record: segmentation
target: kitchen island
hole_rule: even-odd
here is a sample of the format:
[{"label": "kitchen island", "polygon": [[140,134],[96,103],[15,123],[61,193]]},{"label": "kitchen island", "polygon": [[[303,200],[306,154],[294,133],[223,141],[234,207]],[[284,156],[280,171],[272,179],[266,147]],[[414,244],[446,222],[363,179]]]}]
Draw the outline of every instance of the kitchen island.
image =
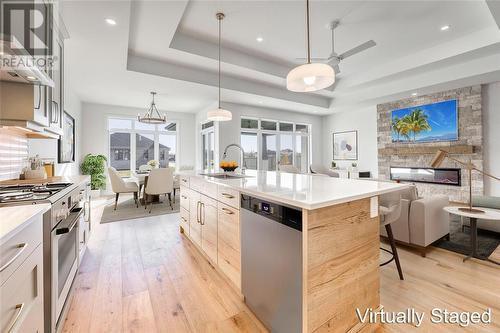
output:
[{"label": "kitchen island", "polygon": [[[369,308],[376,310],[380,307],[379,284],[379,232],[378,195],[403,189],[406,185],[384,182],[331,178],[326,176],[257,171],[248,171],[246,175],[225,176],[219,173],[181,172],[181,202],[180,229],[222,274],[244,297],[249,306],[269,330],[279,332],[300,332],[371,332],[377,328],[375,324],[361,323],[356,314],[357,309],[363,313]],[[267,233],[253,239],[255,244],[248,244],[250,228],[259,222],[247,218],[252,212],[275,219],[283,217],[273,208],[300,213],[296,219],[300,225],[294,227],[294,236],[299,242],[295,263],[299,266],[298,288],[285,289],[288,281],[290,285],[298,282],[283,280],[284,291],[268,304],[249,301],[259,291],[249,294],[249,276],[260,269],[245,269],[245,260],[255,266],[256,260],[250,258],[244,251],[262,248],[269,244]],[[288,248],[288,240],[277,239],[276,251],[283,250],[283,262]],[[262,254],[263,268],[273,270],[266,257]],[[263,290],[267,283],[262,279]],[[289,314],[285,309],[292,309]]]}]

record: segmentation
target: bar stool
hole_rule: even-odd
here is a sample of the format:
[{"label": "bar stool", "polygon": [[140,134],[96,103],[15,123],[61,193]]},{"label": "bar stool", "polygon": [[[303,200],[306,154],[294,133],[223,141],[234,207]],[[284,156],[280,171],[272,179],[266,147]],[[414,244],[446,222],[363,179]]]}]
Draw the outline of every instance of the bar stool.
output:
[{"label": "bar stool", "polygon": [[399,259],[391,226],[391,222],[392,223],[398,220],[401,214],[401,195],[399,192],[397,192],[386,194],[380,196],[379,199],[380,200],[379,204],[380,226],[384,226],[386,230],[389,242],[391,247],[391,251],[381,247],[380,249],[390,254],[392,258],[380,264],[380,266],[384,266],[388,264],[394,260],[396,264],[400,280],[404,280],[403,274]]}]

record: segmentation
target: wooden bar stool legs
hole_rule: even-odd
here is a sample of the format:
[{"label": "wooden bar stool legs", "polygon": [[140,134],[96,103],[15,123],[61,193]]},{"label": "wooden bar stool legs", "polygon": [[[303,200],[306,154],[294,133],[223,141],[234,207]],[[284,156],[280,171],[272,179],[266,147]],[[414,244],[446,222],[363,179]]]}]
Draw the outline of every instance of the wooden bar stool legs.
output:
[{"label": "wooden bar stool legs", "polygon": [[400,280],[404,280],[403,274],[395,242],[393,235],[391,225],[386,223],[385,227],[388,237],[391,248],[391,251],[387,250],[388,249],[380,248],[384,251],[392,255],[391,259],[381,264],[380,265],[380,266],[384,266],[388,264],[394,260],[396,264]]}]

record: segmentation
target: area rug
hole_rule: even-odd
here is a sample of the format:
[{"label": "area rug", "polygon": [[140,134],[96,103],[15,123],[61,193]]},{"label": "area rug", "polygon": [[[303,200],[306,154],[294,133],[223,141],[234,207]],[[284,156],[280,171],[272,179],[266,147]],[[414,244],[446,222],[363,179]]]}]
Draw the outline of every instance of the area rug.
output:
[{"label": "area rug", "polygon": [[128,198],[125,200],[118,202],[117,211],[114,210],[114,198],[109,200],[104,208],[100,224],[101,223],[107,223],[141,218],[176,213],[180,212],[180,206],[179,197],[176,198],[175,203],[172,201],[173,210],[170,206],[167,198],[162,195],[160,198],[161,203],[153,203],[151,213],[149,213],[149,204],[146,210],[145,207],[139,204],[139,208],[137,208],[133,198]]},{"label": "area rug", "polygon": [[[441,239],[433,243],[434,246],[458,253],[465,255],[467,255],[471,252],[470,245],[470,228],[466,226],[463,231],[460,217],[456,216],[452,216],[450,222],[450,240]],[[478,230],[478,254],[482,257],[488,258],[500,244],[500,233],[479,229]]]}]

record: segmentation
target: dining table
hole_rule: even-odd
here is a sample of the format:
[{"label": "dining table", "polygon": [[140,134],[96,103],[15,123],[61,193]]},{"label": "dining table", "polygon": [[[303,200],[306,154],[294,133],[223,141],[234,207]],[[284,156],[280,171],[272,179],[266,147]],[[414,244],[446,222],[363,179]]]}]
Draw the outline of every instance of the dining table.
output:
[{"label": "dining table", "polygon": [[[142,191],[143,195],[139,198],[139,200],[142,205],[146,205],[146,203],[148,203],[152,202],[153,204],[157,203],[161,203],[160,199],[160,195],[149,195],[144,192],[143,191],[146,187],[148,181],[149,175],[149,170],[145,171],[135,171],[133,172],[133,176],[137,179],[139,186],[139,195]],[[178,172],[174,172],[173,174],[174,178],[178,176]],[[174,186],[174,203],[175,201],[175,192],[176,188]]]}]

